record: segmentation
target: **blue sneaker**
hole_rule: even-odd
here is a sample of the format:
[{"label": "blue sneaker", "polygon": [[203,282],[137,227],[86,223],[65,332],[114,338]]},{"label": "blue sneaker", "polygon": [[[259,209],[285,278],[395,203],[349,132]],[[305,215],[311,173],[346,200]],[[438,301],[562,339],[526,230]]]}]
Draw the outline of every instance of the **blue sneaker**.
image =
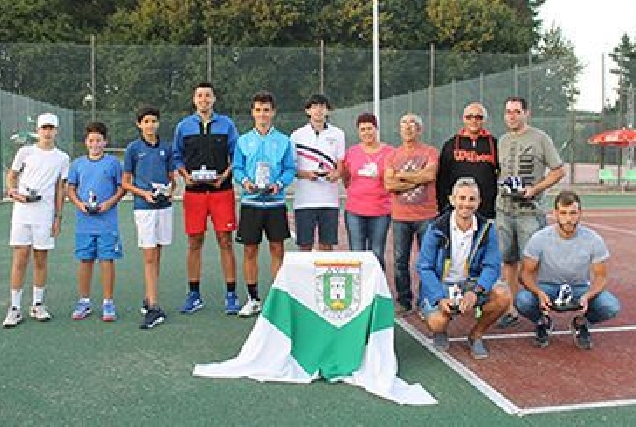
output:
[{"label": "blue sneaker", "polygon": [[115,321],[117,317],[116,314],[116,309],[114,303],[110,302],[108,302],[103,304],[102,309],[102,320],[105,322],[110,322]]},{"label": "blue sneaker", "polygon": [[235,292],[227,292],[225,299],[225,313],[229,315],[234,315],[238,314],[241,309],[241,307],[239,299]]},{"label": "blue sneaker", "polygon": [[78,301],[72,314],[72,319],[75,320],[79,320],[87,318],[91,313],[91,306],[90,302],[83,302],[82,300],[78,300]]},{"label": "blue sneaker", "polygon": [[184,304],[180,309],[180,313],[185,314],[191,314],[199,310],[204,307],[204,303],[200,296],[199,292],[194,292],[190,291],[187,295],[186,300]]}]

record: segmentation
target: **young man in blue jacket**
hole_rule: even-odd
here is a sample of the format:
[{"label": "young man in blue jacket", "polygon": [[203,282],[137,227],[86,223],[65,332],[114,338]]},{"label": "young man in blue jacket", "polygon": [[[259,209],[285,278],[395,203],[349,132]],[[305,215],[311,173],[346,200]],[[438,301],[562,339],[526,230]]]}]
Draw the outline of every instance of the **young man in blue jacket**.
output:
[{"label": "young man in blue jacket", "polygon": [[423,239],[417,267],[422,283],[420,293],[420,313],[426,325],[434,333],[434,345],[441,350],[447,350],[449,346],[447,327],[454,314],[465,315],[475,313],[476,323],[469,333],[468,338],[472,356],[478,360],[489,356],[482,338],[485,332],[507,309],[511,298],[507,285],[495,285],[501,273],[501,257],[495,228],[490,220],[484,218],[476,213],[480,203],[479,187],[473,177],[458,178],[454,185],[450,199],[451,205],[454,209],[439,216],[429,227]]},{"label": "young man in blue jacket", "polygon": [[275,277],[282,263],[284,252],[284,240],[290,237],[290,233],[285,202],[285,190],[292,182],[296,174],[296,169],[293,154],[293,146],[288,136],[275,129],[272,124],[275,113],[275,100],[270,92],[259,92],[252,98],[251,113],[254,120],[254,128],[239,138],[234,152],[233,167],[235,181],[242,186],[240,214],[237,238],[244,246],[244,276],[248,289],[248,300],[238,313],[239,316],[251,316],[261,312],[261,304],[258,294],[258,253],[263,233],[268,237],[271,260],[271,275]]}]

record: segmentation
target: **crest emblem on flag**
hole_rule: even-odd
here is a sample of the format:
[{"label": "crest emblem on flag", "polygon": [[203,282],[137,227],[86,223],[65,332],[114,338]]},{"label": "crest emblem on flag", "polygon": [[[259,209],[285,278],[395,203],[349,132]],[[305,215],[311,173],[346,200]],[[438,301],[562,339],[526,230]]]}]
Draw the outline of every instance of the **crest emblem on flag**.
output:
[{"label": "crest emblem on flag", "polygon": [[361,268],[361,261],[341,262],[315,261],[315,293],[319,309],[324,316],[329,318],[342,320],[347,319],[353,316],[357,310],[360,304]]}]

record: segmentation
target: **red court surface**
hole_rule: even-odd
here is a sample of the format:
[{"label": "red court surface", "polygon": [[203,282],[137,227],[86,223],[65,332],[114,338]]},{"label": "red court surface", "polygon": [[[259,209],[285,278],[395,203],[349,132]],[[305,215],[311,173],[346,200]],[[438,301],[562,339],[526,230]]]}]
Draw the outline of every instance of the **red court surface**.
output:
[{"label": "red court surface", "polygon": [[[548,347],[541,350],[531,345],[535,327],[525,319],[518,326],[502,330],[492,328],[488,333],[486,342],[490,352],[490,358],[480,361],[472,359],[465,338],[474,319],[461,317],[453,321],[449,330],[452,345],[448,353],[441,353],[434,349],[429,338],[430,334],[416,313],[396,321],[410,334],[508,413],[521,415],[591,407],[636,404],[636,305],[633,301],[632,278],[636,278],[636,210],[585,210],[582,222],[603,235],[610,250],[608,289],[620,298],[622,309],[617,318],[594,327],[592,333],[594,348],[587,352],[574,346],[569,324],[572,314],[557,314],[553,316],[556,328]],[[393,287],[393,253],[390,232],[386,253],[388,283]],[[346,232],[342,223],[338,248],[347,250]],[[415,250],[412,258],[413,274],[416,255]],[[414,276],[414,291],[417,296],[417,281]]]}]

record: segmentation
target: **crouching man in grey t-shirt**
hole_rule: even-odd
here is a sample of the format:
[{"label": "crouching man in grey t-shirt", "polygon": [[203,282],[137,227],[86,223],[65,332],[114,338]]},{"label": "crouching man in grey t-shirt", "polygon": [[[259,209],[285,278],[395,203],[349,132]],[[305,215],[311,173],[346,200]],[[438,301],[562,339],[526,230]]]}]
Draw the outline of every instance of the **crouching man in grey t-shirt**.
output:
[{"label": "crouching man in grey t-shirt", "polygon": [[579,196],[575,192],[564,190],[557,195],[554,202],[554,212],[556,223],[537,232],[532,236],[525,247],[521,273],[523,284],[526,289],[519,292],[515,301],[519,313],[537,324],[535,342],[538,347],[548,346],[552,322],[547,314],[550,309],[555,309],[563,297],[564,289],[571,292],[573,301],[578,301],[578,310],[571,324],[575,344],[580,348],[591,349],[592,345],[588,324],[601,322],[615,317],[621,308],[617,298],[605,289],[607,282],[607,263],[609,253],[603,239],[594,231],[580,224],[581,204]]}]

